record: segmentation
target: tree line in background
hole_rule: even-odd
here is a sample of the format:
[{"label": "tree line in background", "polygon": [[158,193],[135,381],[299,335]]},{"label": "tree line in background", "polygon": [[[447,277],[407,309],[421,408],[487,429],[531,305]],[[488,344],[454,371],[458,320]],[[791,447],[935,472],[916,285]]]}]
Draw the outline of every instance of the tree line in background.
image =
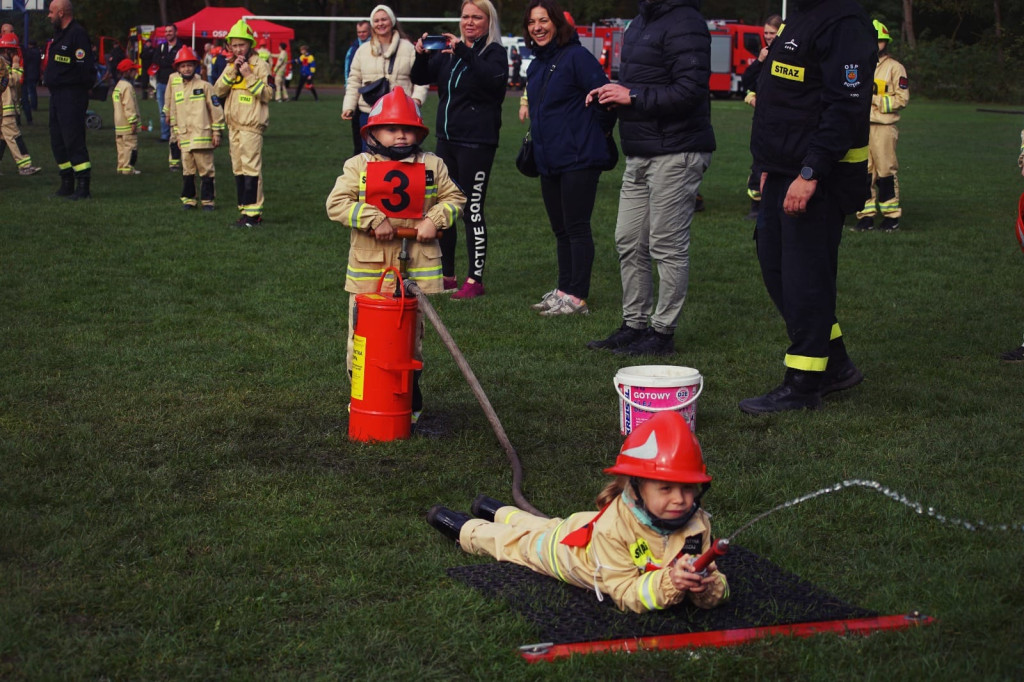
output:
[{"label": "tree line in background", "polygon": [[[867,0],[861,3],[872,17],[885,22],[893,36],[892,52],[908,67],[914,94],[944,99],[1001,102],[1024,101],[1024,71],[1020,57],[1024,49],[1024,0]],[[160,0],[94,0],[77,3],[76,14],[92,35],[105,35],[124,40],[131,25],[164,24],[185,18],[207,6],[244,6],[259,15],[363,17],[378,3],[373,0]],[[339,80],[344,53],[354,37],[353,23],[287,21],[295,29],[297,41],[307,43],[318,56],[319,69],[324,80]],[[782,12],[781,0],[705,0],[701,8],[707,18],[733,19],[759,25],[771,14]],[[578,23],[590,23],[613,17],[630,18],[636,14],[635,0],[562,0]],[[401,21],[401,16],[457,16],[461,0],[396,0],[390,4]],[[527,0],[493,0],[501,15],[504,34],[522,34],[522,16]],[[52,32],[44,12],[31,12],[29,36],[44,44]],[[0,19],[14,24],[22,33],[23,17],[12,12],[0,12]],[[405,24],[407,34],[439,28],[419,24]]]}]

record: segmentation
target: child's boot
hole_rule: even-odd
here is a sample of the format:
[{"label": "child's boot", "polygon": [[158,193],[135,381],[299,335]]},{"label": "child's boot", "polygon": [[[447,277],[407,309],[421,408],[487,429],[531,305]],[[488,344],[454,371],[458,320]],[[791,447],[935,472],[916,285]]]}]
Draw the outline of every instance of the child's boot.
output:
[{"label": "child's boot", "polygon": [[185,210],[192,210],[196,208],[196,196],[195,175],[187,175],[183,177],[183,185],[181,195],[181,201]]},{"label": "child's boot", "polygon": [[462,512],[457,512],[440,505],[435,505],[428,511],[427,518],[427,522],[434,528],[453,541],[458,542],[461,529],[465,523],[471,519],[469,515]]},{"label": "child's boot", "polygon": [[491,522],[495,521],[495,514],[500,507],[509,506],[505,503],[490,497],[485,494],[479,494],[472,503],[471,508],[471,512],[474,517]]},{"label": "child's boot", "polygon": [[201,179],[201,199],[204,212],[205,211],[213,211],[215,208],[215,200],[214,177],[205,177]]}]

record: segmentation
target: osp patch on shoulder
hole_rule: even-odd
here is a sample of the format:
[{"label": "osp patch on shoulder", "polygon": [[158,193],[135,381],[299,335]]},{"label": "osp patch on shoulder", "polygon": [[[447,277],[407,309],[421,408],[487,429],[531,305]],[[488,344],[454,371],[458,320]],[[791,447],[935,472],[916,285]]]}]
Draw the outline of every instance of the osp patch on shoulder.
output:
[{"label": "osp patch on shoulder", "polygon": [[85,53],[84,49],[80,48],[76,50],[75,54],[75,58],[80,61],[84,59]]},{"label": "osp patch on shoulder", "polygon": [[898,83],[898,87],[905,90],[908,89],[908,78],[905,76],[899,78]]},{"label": "osp patch on shoulder", "polygon": [[844,87],[851,88],[855,88],[860,85],[859,70],[859,64],[848,64],[844,66]]}]

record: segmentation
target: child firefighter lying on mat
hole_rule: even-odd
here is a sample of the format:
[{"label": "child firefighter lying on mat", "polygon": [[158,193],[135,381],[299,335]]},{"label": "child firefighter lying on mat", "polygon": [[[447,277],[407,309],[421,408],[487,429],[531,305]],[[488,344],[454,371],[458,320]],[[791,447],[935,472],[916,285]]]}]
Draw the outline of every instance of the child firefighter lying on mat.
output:
[{"label": "child firefighter lying on mat", "polygon": [[642,612],[668,608],[687,599],[700,608],[713,608],[729,597],[727,578],[711,563],[705,576],[694,572],[692,562],[711,546],[709,516],[699,504],[711,481],[703,461],[700,446],[682,416],[675,412],[661,412],[628,435],[613,466],[603,471],[616,477],[596,498],[601,511],[577,512],[564,519],[545,519],[480,494],[472,504],[473,517],[436,504],[429,512],[426,521],[469,553],[490,555],[500,561],[510,561],[576,586],[593,589],[600,601],[607,593],[621,609]]}]

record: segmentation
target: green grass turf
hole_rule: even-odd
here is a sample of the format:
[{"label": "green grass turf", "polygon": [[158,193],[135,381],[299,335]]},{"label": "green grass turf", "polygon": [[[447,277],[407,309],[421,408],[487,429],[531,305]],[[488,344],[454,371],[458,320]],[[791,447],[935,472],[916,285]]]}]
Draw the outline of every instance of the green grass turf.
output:
[{"label": "green grass turf", "polygon": [[[0,679],[665,679],[1016,679],[1022,677],[1024,534],[972,532],[945,526],[865,490],[837,493],[770,516],[736,541],[849,601],[887,614],[918,610],[940,619],[930,628],[861,637],[774,641],[714,652],[591,656],[539,667],[522,663],[515,648],[537,638],[526,621],[445,576],[446,567],[471,561],[422,522],[435,501],[465,509],[477,491],[508,498],[511,479],[505,456],[446,350],[429,330],[425,344],[427,413],[443,426],[442,435],[373,446],[348,442],[344,360],[346,231],[327,220],[323,204],[350,146],[339,92],[324,91],[320,100],[274,105],[265,147],[266,225],[256,230],[234,230],[234,190],[226,148],[218,151],[218,211],[184,214],[157,133],[142,133],[138,177],[117,177],[110,103],[93,103],[106,125],[88,136],[94,169],[92,201],[75,204],[49,196],[58,183],[42,110],[24,135],[42,174],[22,179],[6,155],[0,181]],[[690,294],[681,319],[673,363],[697,367],[706,378],[697,427],[715,484],[705,501],[722,535],[771,506],[847,477],[873,478],[950,516],[1022,524],[1022,366],[1000,365],[995,356],[1021,342],[1024,264],[1011,234],[1021,180],[1015,166],[1019,120],[916,99],[905,113],[899,150],[905,219],[898,234],[846,233],[841,250],[839,314],[851,353],[867,377],[860,388],[829,398],[823,411],[753,418],[738,412],[737,401],[777,384],[786,343],[783,325],[763,289],[745,214],[750,110],[739,101],[713,102],[718,148],[702,189],[708,208],[694,220]],[[485,298],[466,302],[435,298],[439,313],[467,357],[523,459],[526,497],[555,516],[589,507],[620,444],[612,377],[627,361],[582,347],[620,324],[620,287],[612,237],[621,167],[603,177],[594,219],[597,254],[589,318],[544,320],[527,308],[554,284],[554,247],[535,181],[518,176],[512,163],[523,130],[510,96],[487,209],[490,238]],[[460,236],[459,279],[466,265]],[[142,117],[157,118],[150,100]],[[425,114],[433,128],[434,98]]]}]

